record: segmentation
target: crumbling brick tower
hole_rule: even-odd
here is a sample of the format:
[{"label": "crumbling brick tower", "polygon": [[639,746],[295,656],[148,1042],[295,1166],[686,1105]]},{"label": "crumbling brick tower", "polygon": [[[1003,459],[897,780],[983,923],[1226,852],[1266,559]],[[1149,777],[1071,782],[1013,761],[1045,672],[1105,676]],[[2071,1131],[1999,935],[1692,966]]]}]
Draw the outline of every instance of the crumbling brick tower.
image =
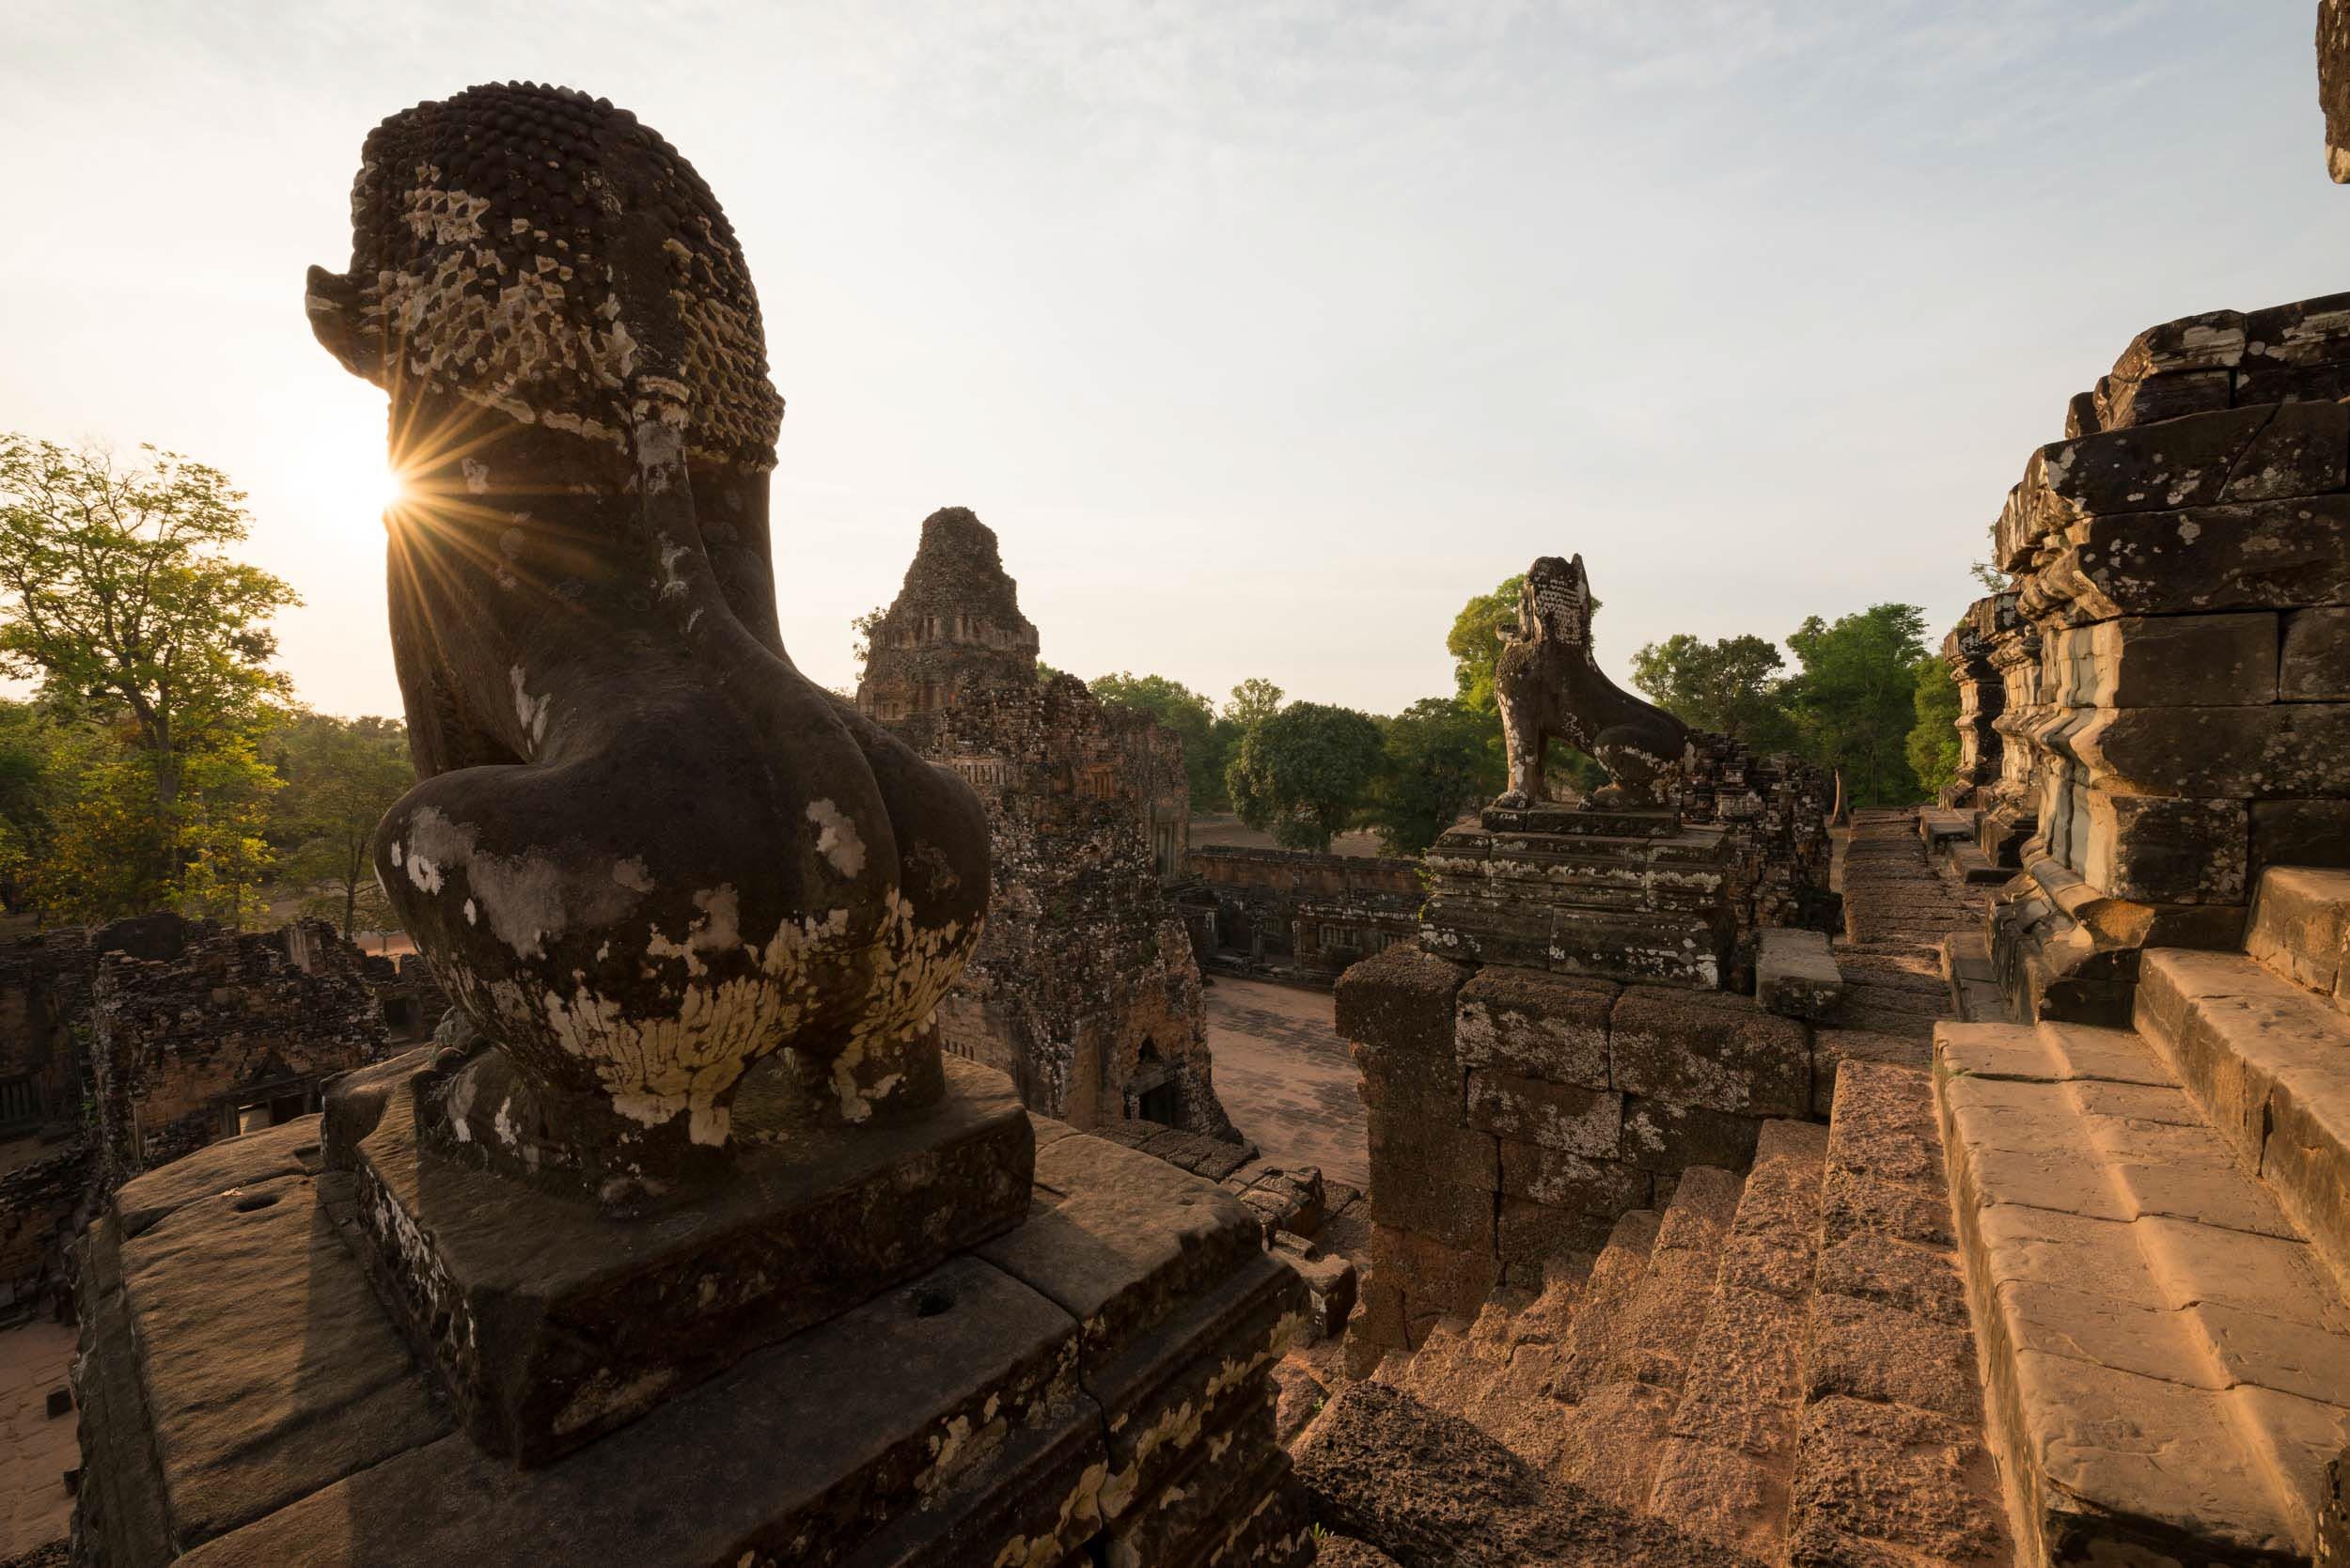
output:
[{"label": "crumbling brick tower", "polygon": [[1106,707],[1073,676],[1040,680],[1037,630],[1022,614],[994,533],[968,510],[952,507],[929,516],[900,595],[875,627],[856,704],[930,760],[953,768],[977,790],[987,810],[994,853],[988,926],[980,947],[940,1011],[948,1049],[1012,1074],[1030,1108],[1088,1127],[1120,1119],[1151,1120],[1216,1136],[1231,1126],[1214,1091],[1195,951],[1163,883],[1179,872],[1187,839],[1187,792],[1180,739],[1137,712]]}]

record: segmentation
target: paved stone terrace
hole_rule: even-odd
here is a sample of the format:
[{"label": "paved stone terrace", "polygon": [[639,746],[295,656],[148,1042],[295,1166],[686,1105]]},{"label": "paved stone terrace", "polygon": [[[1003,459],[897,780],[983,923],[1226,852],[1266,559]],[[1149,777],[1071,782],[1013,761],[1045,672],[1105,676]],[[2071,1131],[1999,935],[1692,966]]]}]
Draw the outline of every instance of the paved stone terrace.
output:
[{"label": "paved stone terrace", "polygon": [[1266,1163],[1282,1168],[1319,1167],[1327,1182],[1363,1188],[1369,1184],[1368,1117],[1357,1089],[1359,1074],[1334,1027],[1332,994],[1253,980],[1217,978],[1205,989],[1204,1014],[1216,1090],[1235,1126],[1259,1148]]},{"label": "paved stone terrace", "polygon": [[73,1328],[51,1323],[33,1323],[0,1332],[0,1561],[68,1536],[73,1499],[65,1483],[65,1473],[80,1466],[77,1417],[70,1405],[57,1417],[48,1415],[49,1395],[64,1388],[76,1341]]}]

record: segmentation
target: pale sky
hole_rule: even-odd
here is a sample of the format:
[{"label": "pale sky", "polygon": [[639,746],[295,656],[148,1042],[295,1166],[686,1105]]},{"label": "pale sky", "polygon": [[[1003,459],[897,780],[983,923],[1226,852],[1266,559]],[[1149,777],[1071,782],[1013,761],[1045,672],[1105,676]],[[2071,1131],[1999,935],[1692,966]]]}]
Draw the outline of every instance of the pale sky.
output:
[{"label": "pale sky", "polygon": [[2350,287],[2350,192],[2326,180],[2308,0],[1598,0],[1203,5],[943,0],[937,4],[70,4],[0,0],[0,426],[67,441],[157,442],[225,467],[252,494],[253,555],[306,600],[279,622],[284,663],[306,700],[336,713],[394,712],[378,519],[384,400],[314,346],[301,306],[306,264],[348,264],[348,193],[365,132],[391,111],[486,80],[553,80],[630,106],[691,157],[730,212],[760,290],[785,418],[774,512],[783,632],[803,670],[829,686],[852,681],[850,618],[894,596],[926,512],[966,504],[995,528],[1048,662],[1081,674],[1155,670],[1213,695],[1259,674],[1301,696],[1384,712],[1451,688],[1442,636],[1463,601],[1544,553],[1582,553],[1606,608],[1595,628],[1607,666],[1669,633],[1785,635],[1806,617],[1909,600],[1943,627],[1976,591],[1966,571],[2032,446],[2060,437],[2063,408],[2144,325],[2201,309],[2263,306]]}]

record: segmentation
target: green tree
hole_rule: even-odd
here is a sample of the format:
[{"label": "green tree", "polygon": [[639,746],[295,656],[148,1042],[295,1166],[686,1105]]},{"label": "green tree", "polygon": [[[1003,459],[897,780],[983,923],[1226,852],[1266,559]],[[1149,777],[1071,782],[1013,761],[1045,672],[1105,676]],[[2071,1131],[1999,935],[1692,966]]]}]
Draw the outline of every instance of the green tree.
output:
[{"label": "green tree", "polygon": [[1223,761],[1215,745],[1215,713],[1210,699],[1166,677],[1121,672],[1097,677],[1089,687],[1105,704],[1134,708],[1150,713],[1161,726],[1175,732],[1183,742],[1190,807],[1195,811],[1216,810],[1221,797]]},{"label": "green tree", "polygon": [[1794,743],[1794,728],[1780,703],[1779,674],[1785,661],[1777,647],[1762,637],[1748,634],[1707,642],[1686,634],[1676,634],[1661,643],[1647,644],[1634,655],[1633,683],[1657,704],[1697,729],[1722,734],[1765,751],[1782,749]]},{"label": "green tree", "polygon": [[389,808],[415,782],[403,727],[399,721],[376,717],[347,719],[305,710],[293,713],[275,738],[275,764],[287,786],[274,804],[270,835],[283,852],[283,877],[307,891],[303,912],[333,920],[347,937],[361,930],[383,930],[391,916],[374,879],[370,848],[375,829]]},{"label": "green tree", "polygon": [[1231,688],[1230,697],[1223,711],[1223,715],[1245,730],[1280,712],[1284,697],[1282,688],[1263,678],[1249,678]]},{"label": "green tree", "polygon": [[1842,770],[1848,798],[1856,805],[1907,805],[1921,798],[1921,788],[1907,756],[1907,736],[1916,724],[1915,692],[1919,661],[1924,656],[1922,610],[1913,604],[1885,604],[1827,622],[1813,615],[1787,639],[1801,664],[1785,687],[1786,703],[1806,751],[1815,761]]},{"label": "green tree", "polygon": [[25,878],[46,856],[56,811],[65,799],[70,782],[67,760],[70,736],[36,704],[0,699],[0,906],[16,913],[26,907]]},{"label": "green tree", "polygon": [[1367,715],[1342,708],[1299,700],[1248,726],[1227,770],[1227,788],[1241,819],[1252,828],[1270,829],[1277,844],[1287,848],[1326,851],[1333,835],[1345,826],[1362,802],[1379,765],[1382,741],[1379,726]]},{"label": "green tree", "polygon": [[[7,433],[0,436],[0,671],[39,680],[44,700],[126,734],[140,757],[112,761],[73,820],[95,836],[77,855],[102,842],[147,855],[149,864],[123,869],[105,880],[119,886],[189,892],[207,909],[248,902],[239,869],[245,826],[229,804],[268,787],[250,745],[265,708],[289,689],[285,678],[268,667],[275,649],[268,619],[297,599],[287,584],[226,554],[249,535],[243,496],[219,470],[149,446],[132,462]],[[149,789],[146,828],[106,819],[131,807],[125,791],[135,776]],[[201,862],[201,886],[183,890],[182,879]]]},{"label": "green tree", "polygon": [[1505,782],[1504,759],[1493,743],[1491,720],[1454,697],[1423,698],[1383,724],[1380,768],[1370,788],[1367,816],[1388,854],[1411,855],[1422,853],[1455,821],[1463,808],[1498,794]]},{"label": "green tree", "polygon": [[1958,685],[1940,655],[1928,653],[1915,663],[1914,710],[1917,721],[1906,741],[1906,757],[1922,791],[1927,796],[1935,796],[1956,776],[1960,752],[1957,726],[1960,708]]},{"label": "green tree", "polygon": [[1471,710],[1498,714],[1493,687],[1496,666],[1503,642],[1502,627],[1515,624],[1524,579],[1523,573],[1505,578],[1491,593],[1472,596],[1459,612],[1448,633],[1445,646],[1454,660],[1457,697]]}]

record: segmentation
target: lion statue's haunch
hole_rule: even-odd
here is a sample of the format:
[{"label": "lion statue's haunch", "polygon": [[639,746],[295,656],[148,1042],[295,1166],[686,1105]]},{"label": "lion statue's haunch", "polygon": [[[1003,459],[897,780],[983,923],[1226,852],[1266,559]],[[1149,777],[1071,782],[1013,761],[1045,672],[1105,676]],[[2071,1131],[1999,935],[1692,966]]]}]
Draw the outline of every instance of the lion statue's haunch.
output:
[{"label": "lion statue's haunch", "polygon": [[1554,737],[1592,757],[1608,774],[1611,783],[1595,794],[1596,805],[1658,808],[1671,805],[1670,788],[1683,760],[1690,731],[1680,719],[1618,688],[1595,663],[1590,634],[1591,597],[1580,555],[1567,561],[1551,556],[1535,559],[1525,575],[1515,628],[1505,627],[1494,682],[1508,749],[1508,789],[1496,804],[1516,809],[1543,804],[1545,749]]},{"label": "lion statue's haunch", "polygon": [[344,274],[311,269],[307,305],[316,336],[346,367],[389,393],[392,456],[409,498],[388,513],[392,636],[419,784],[389,812],[376,837],[376,869],[406,928],[472,1026],[470,1057],[449,1062],[439,1131],[494,1158],[567,1168],[592,1186],[713,1170],[745,1069],[779,1055],[806,1121],[866,1121],[935,1100],[943,1080],[932,1013],[975,944],[988,889],[988,826],[974,792],[800,675],[779,635],[768,534],[768,480],[783,402],[769,383],[759,307],[740,247],[713,196],[678,151],[628,112],[571,90],[484,86],[392,116],[368,137],[352,194],[353,258]]}]

